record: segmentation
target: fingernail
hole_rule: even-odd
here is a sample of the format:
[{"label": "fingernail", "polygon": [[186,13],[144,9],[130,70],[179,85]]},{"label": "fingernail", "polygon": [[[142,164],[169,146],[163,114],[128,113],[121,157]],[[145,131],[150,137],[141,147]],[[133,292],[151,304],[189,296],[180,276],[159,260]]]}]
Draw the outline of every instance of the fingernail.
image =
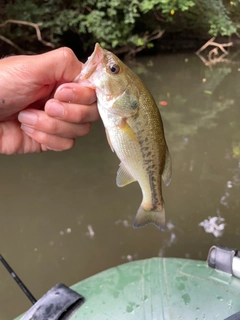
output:
[{"label": "fingernail", "polygon": [[22,130],[28,133],[32,133],[36,130],[34,128],[27,126],[23,124],[22,123],[21,128]]},{"label": "fingernail", "polygon": [[22,123],[31,125],[35,125],[37,122],[38,120],[38,116],[33,112],[23,111],[21,112],[20,112],[18,116],[18,120]]},{"label": "fingernail", "polygon": [[64,108],[62,104],[58,102],[54,101],[48,101],[50,102],[46,105],[45,110],[49,116],[60,118],[62,118],[64,115]]},{"label": "fingernail", "polygon": [[65,87],[63,88],[62,88],[58,91],[56,91],[56,95],[57,99],[58,99],[65,102],[70,102],[74,100],[74,94],[72,89]]}]

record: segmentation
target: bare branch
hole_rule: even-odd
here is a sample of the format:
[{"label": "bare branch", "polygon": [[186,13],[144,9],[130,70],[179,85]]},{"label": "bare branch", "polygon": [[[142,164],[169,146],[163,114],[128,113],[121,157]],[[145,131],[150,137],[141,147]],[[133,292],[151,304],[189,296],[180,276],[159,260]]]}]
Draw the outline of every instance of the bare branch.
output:
[{"label": "bare branch", "polygon": [[[165,32],[165,30],[158,30],[157,33],[156,32],[156,31],[152,33],[152,35],[152,37],[149,37],[147,41],[149,42],[153,40],[155,40],[162,37]],[[154,35],[153,35],[155,32],[157,34]]]},{"label": "bare branch", "polygon": [[166,22],[164,18],[161,17],[156,9],[153,9],[153,13],[157,21],[159,21],[165,23]]},{"label": "bare branch", "polygon": [[42,39],[41,32],[39,26],[43,25],[41,24],[43,23],[35,23],[24,21],[18,20],[14,20],[10,19],[5,21],[1,24],[0,23],[0,27],[3,27],[7,25],[8,23],[19,24],[25,25],[33,27],[36,31],[37,39],[42,43],[47,46],[54,48],[55,47],[53,43],[49,42],[46,41]]},{"label": "bare branch", "polygon": [[223,48],[225,47],[229,47],[233,45],[233,43],[232,42],[220,44],[216,42],[214,42],[215,38],[216,37],[213,37],[205,43],[196,53],[199,54],[209,46],[214,46],[220,48],[222,52],[227,54],[227,51]]},{"label": "bare branch", "polygon": [[[224,47],[229,47],[233,45],[233,43],[231,42],[221,44],[214,41],[215,39],[215,37],[213,37],[205,43],[196,53],[206,66],[211,66],[220,62],[229,62],[229,60],[224,57],[228,55],[228,51],[224,49],[226,48]],[[209,46],[214,46],[214,48],[209,51],[207,55],[208,61],[206,58],[205,59],[201,53],[202,52]],[[220,49],[222,54],[219,53],[219,49]]]},{"label": "bare branch", "polygon": [[218,48],[216,47],[214,48],[213,49],[209,51],[208,56],[209,61],[213,60],[216,56],[217,58],[218,53],[219,55]]},{"label": "bare branch", "polygon": [[149,36],[145,35],[146,39],[146,42],[141,46],[135,49],[130,50],[128,54],[126,55],[129,56],[134,56],[136,53],[141,51],[147,47],[148,43],[152,41],[162,37],[162,36],[165,32],[165,30],[161,30],[160,29],[153,31]]},{"label": "bare branch", "polygon": [[28,51],[26,51],[22,49],[17,45],[9,39],[1,35],[0,34],[0,39],[5,42],[9,44],[9,45],[13,47],[17,50],[22,54],[34,54],[34,52]]},{"label": "bare branch", "polygon": [[196,53],[197,54],[201,54],[199,53],[206,49],[209,45],[209,43],[210,43],[215,40],[215,37],[213,37],[205,43]]},{"label": "bare branch", "polygon": [[[201,55],[199,53],[198,56],[206,66],[210,67],[219,63],[232,63],[232,61],[228,59],[225,59],[225,58],[228,53],[227,54],[223,53],[222,55],[218,56],[214,53],[211,50],[209,53],[208,60]],[[214,57],[211,56],[214,55]]]},{"label": "bare branch", "polygon": [[150,41],[155,40],[159,38],[164,34],[165,30],[162,30],[158,29],[154,31],[150,34],[145,33],[144,38],[145,36],[145,41],[144,45],[137,47],[137,48],[130,45],[130,44],[120,48],[121,49],[114,49],[113,52],[118,55],[118,54],[122,54],[126,53],[125,57],[127,58],[134,57],[136,53],[141,51],[141,50],[145,49]]}]

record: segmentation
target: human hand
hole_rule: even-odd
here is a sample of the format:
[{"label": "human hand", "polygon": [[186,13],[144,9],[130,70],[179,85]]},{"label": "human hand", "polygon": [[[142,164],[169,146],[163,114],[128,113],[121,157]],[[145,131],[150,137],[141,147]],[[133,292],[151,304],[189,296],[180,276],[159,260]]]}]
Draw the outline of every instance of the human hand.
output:
[{"label": "human hand", "polygon": [[9,154],[37,152],[44,151],[49,149],[59,151],[68,149],[72,147],[76,137],[84,135],[88,133],[90,129],[90,122],[97,120],[99,117],[96,105],[96,98],[94,90],[71,82],[81,71],[82,65],[71,50],[67,48],[61,48],[44,54],[33,56],[13,56],[0,60],[0,153]]}]

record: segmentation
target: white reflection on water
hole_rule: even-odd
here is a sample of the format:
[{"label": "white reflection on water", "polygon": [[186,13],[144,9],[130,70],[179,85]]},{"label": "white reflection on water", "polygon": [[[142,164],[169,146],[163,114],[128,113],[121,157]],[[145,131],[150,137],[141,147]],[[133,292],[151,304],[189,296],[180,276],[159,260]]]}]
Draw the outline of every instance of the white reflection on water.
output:
[{"label": "white reflection on water", "polygon": [[231,181],[228,181],[227,184],[227,188],[232,188],[233,186]]},{"label": "white reflection on water", "polygon": [[228,202],[229,201],[227,201],[230,195],[227,191],[224,196],[222,196],[221,200],[220,198],[220,203],[224,206],[228,208],[229,207]]},{"label": "white reflection on water", "polygon": [[93,238],[95,234],[95,233],[92,226],[90,225],[88,225],[88,232],[85,234],[91,238]]},{"label": "white reflection on water", "polygon": [[171,231],[167,234],[169,234],[169,236],[165,238],[163,244],[158,253],[159,258],[160,257],[164,257],[166,248],[168,248],[172,246],[177,240],[176,229],[178,229],[178,231],[182,231],[178,228],[176,228],[174,224],[170,221],[166,223],[166,232],[167,230]]},{"label": "white reflection on water", "polygon": [[139,259],[138,258],[138,253],[136,253],[132,255],[128,254],[129,255],[122,255],[121,258],[122,260],[129,261],[129,262],[135,260]]},{"label": "white reflection on water", "polygon": [[209,217],[203,221],[199,223],[199,226],[203,227],[206,233],[211,233],[216,237],[221,237],[223,234],[226,223],[224,223],[225,219],[224,218],[215,216],[216,217]]},{"label": "white reflection on water", "polygon": [[121,224],[125,227],[127,228],[132,226],[132,224],[127,220],[122,220],[120,219],[116,221],[115,224],[117,225]]}]

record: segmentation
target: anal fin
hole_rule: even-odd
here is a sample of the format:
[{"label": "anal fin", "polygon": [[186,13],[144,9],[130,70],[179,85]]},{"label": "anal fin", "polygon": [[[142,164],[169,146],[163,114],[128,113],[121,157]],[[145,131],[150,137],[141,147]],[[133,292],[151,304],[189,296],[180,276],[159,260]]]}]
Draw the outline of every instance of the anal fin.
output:
[{"label": "anal fin", "polygon": [[135,181],[136,181],[125,167],[125,166],[121,163],[119,168],[117,172],[116,183],[118,187],[123,187]]}]

